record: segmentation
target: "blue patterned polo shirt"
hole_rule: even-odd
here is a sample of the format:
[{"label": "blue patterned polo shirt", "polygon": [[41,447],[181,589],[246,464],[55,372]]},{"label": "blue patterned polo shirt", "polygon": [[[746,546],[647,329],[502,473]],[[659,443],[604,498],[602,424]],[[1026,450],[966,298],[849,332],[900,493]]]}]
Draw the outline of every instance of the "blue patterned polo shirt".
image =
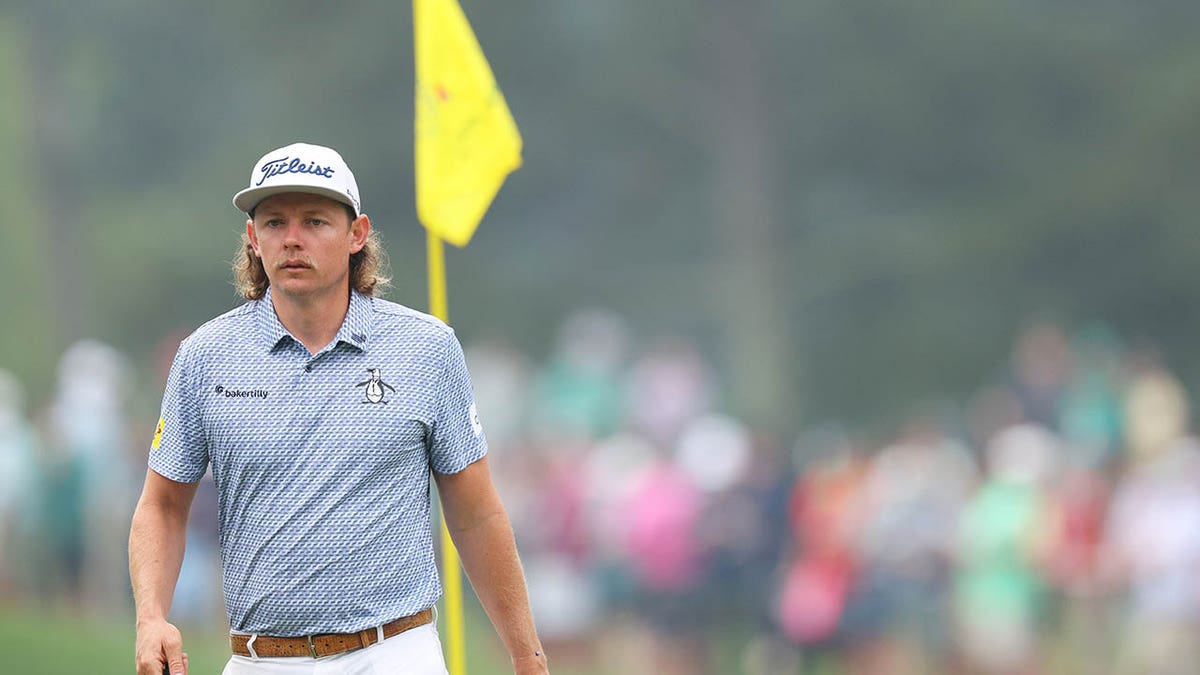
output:
[{"label": "blue patterned polo shirt", "polygon": [[451,328],[434,318],[393,303],[353,293],[346,318],[333,342],[314,356],[287,331],[275,314],[269,290],[265,299],[249,302],[205,324],[181,343],[166,384],[161,420],[150,450],[149,468],[178,483],[200,481],[210,463],[218,492],[224,595],[232,629],[275,636],[358,631],[433,606],[441,594],[431,531],[430,469],[455,474],[486,455],[487,447],[476,413],[462,349]]}]

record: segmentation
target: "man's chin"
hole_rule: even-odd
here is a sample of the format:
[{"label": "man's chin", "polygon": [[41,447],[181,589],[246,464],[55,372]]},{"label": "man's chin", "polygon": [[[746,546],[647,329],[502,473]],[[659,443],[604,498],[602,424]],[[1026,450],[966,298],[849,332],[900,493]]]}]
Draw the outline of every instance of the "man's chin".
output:
[{"label": "man's chin", "polygon": [[271,285],[275,292],[285,294],[292,297],[300,297],[312,295],[318,290],[310,279],[284,278],[272,280]]}]

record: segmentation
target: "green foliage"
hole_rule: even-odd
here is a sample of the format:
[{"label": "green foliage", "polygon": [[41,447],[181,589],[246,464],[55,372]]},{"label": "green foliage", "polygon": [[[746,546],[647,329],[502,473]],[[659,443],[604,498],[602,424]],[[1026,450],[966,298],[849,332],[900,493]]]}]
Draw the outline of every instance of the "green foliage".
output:
[{"label": "green foliage", "polygon": [[0,353],[9,356],[0,359],[0,364],[10,369],[25,382],[46,383],[50,381],[47,367],[54,355],[56,331],[50,304],[51,293],[48,286],[55,282],[54,269],[44,269],[49,260],[44,229],[41,186],[31,170],[37,167],[33,145],[29,141],[27,131],[33,112],[29,103],[32,87],[23,56],[28,43],[16,24],[4,20],[4,14],[0,13],[0,92],[6,92],[0,99],[0,183],[5,188],[0,202],[0,290],[0,308],[3,312],[4,330],[0,331]]},{"label": "green foliage", "polygon": [[[1124,334],[1157,340],[1189,381],[1200,377],[1200,361],[1189,350],[1200,316],[1188,310],[1200,282],[1193,182],[1200,173],[1198,13],[1195,4],[1000,0],[994,2],[636,3],[464,3],[525,137],[525,166],[510,178],[469,249],[449,255],[451,317],[465,338],[500,333],[536,354],[544,349],[564,311],[600,303],[627,314],[641,336],[684,331],[706,346],[731,384],[734,409],[789,433],[804,420],[886,414],[925,394],[962,395],[996,369],[1016,328],[1030,313],[1048,311],[1072,320],[1108,319]],[[227,266],[243,221],[227,202],[262,151],[299,138],[337,146],[356,168],[365,202],[392,255],[398,301],[424,308],[424,243],[412,209],[412,56],[410,8],[406,3],[216,2],[186,7],[127,0],[89,5],[30,3],[24,12],[0,12],[0,175],[0,279],[9,326],[0,338],[0,364],[37,383],[64,344],[88,334],[141,354],[170,332],[190,328],[234,303]]]}]

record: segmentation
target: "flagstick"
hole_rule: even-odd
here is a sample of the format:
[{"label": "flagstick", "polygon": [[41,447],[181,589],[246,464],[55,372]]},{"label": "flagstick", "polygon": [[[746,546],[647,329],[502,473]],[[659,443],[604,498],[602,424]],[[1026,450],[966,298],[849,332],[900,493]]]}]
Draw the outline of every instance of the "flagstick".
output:
[{"label": "flagstick", "polygon": [[431,231],[427,229],[427,248],[430,309],[432,314],[449,325],[447,304],[446,281],[443,241]]},{"label": "flagstick", "polygon": [[[466,670],[462,578],[458,553],[452,541],[443,515],[440,519],[441,525],[443,563],[443,579],[445,590],[445,608],[448,643],[448,668],[450,675],[466,675]],[[448,315],[443,241],[430,231],[427,231],[427,248],[430,308],[434,316],[449,324]]]}]

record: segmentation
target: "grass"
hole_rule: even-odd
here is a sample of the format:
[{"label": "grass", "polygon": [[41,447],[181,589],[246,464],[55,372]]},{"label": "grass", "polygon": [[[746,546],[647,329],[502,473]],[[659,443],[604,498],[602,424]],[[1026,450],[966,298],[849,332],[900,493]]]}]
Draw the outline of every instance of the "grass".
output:
[{"label": "grass", "polygon": [[[132,609],[108,616],[89,616],[72,610],[6,606],[0,605],[0,673],[26,675],[129,675],[134,672],[134,622]],[[630,623],[623,637],[593,645],[591,657],[572,658],[566,653],[551,656],[556,675],[598,675],[615,672],[642,672],[648,657],[645,632]],[[508,656],[474,596],[468,593],[466,599],[467,675],[490,675],[511,671]],[[221,626],[181,626],[191,675],[219,675],[229,657],[227,634]],[[713,658],[716,672],[737,673],[741,671],[738,657],[750,633],[743,627],[731,626],[715,633],[705,646]],[[444,623],[439,629],[446,646],[446,631]],[[625,624],[618,620],[608,628]],[[839,671],[820,670],[833,675]]]},{"label": "grass", "polygon": [[[4,672],[25,675],[63,675],[81,673],[92,675],[128,675],[134,671],[134,627],[132,613],[109,617],[86,617],[68,611],[8,607],[0,610],[0,659]],[[220,673],[228,657],[228,648],[221,633],[210,628],[206,631],[182,627],[191,674]]]},{"label": "grass", "polygon": [[[0,672],[27,675],[128,675],[134,671],[134,623],[132,611],[112,616],[87,616],[67,610],[20,607],[0,607]],[[221,627],[180,626],[189,660],[190,673],[194,675],[215,675],[220,673],[229,657],[227,635]],[[507,657],[481,610],[468,607],[467,618],[468,673],[475,675],[499,672],[508,665]]]}]

